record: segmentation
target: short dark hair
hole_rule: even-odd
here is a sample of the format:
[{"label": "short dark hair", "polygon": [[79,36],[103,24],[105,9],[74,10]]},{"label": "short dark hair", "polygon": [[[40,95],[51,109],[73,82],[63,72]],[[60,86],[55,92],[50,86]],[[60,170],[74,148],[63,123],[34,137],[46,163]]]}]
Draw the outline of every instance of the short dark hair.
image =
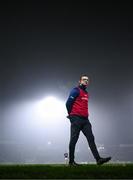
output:
[{"label": "short dark hair", "polygon": [[88,75],[84,74],[80,76],[80,81],[84,75],[85,77],[86,75],[90,80],[90,76],[89,78]]}]

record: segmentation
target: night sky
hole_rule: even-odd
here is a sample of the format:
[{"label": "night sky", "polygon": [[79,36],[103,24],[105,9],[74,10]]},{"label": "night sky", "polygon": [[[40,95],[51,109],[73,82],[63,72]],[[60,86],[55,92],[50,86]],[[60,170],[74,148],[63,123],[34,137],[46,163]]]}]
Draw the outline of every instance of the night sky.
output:
[{"label": "night sky", "polygon": [[[0,45],[1,49],[0,58],[0,102],[2,115],[0,120],[1,126],[1,139],[8,139],[8,133],[5,131],[8,120],[3,116],[8,112],[5,110],[15,102],[38,100],[48,94],[56,95],[65,101],[71,89],[77,85],[80,75],[85,74],[91,76],[92,82],[88,90],[90,93],[90,109],[95,118],[91,118],[94,130],[100,128],[102,133],[103,127],[106,133],[109,133],[110,141],[104,139],[107,144],[114,143],[133,144],[133,135],[132,131],[133,123],[133,114],[132,110],[133,104],[133,16],[131,4],[119,2],[118,4],[109,2],[105,3],[73,2],[64,1],[61,3],[47,1],[41,2],[38,1],[29,3],[18,2],[14,3],[8,2],[1,4],[0,19]],[[98,125],[98,123],[105,124],[105,127]],[[94,114],[98,112],[100,114]]]}]

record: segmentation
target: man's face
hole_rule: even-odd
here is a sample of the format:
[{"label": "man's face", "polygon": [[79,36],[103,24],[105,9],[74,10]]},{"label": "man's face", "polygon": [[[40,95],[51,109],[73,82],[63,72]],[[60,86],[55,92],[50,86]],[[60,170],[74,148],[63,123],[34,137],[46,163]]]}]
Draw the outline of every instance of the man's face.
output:
[{"label": "man's face", "polygon": [[79,82],[82,86],[83,85],[88,86],[90,82],[90,79],[86,76],[82,76]]}]

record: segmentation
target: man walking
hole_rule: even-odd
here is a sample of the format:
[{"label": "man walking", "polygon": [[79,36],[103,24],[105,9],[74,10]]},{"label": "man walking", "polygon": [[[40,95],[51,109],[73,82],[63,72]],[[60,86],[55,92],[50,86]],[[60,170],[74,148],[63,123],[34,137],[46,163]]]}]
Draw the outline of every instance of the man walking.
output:
[{"label": "man walking", "polygon": [[70,119],[71,125],[70,139],[69,148],[69,165],[75,166],[78,165],[74,160],[74,157],[75,147],[79,137],[79,136],[81,130],[87,139],[89,146],[94,157],[98,165],[100,165],[109,161],[110,159],[111,161],[111,157],[108,157],[104,158],[100,157],[99,153],[96,146],[94,136],[92,132],[92,127],[90,122],[88,118],[89,116],[88,107],[88,103],[89,95],[86,89],[87,87],[90,83],[90,78],[86,75],[82,75],[80,78],[78,86],[72,89],[66,103],[66,107],[68,112],[68,116],[66,116]]}]

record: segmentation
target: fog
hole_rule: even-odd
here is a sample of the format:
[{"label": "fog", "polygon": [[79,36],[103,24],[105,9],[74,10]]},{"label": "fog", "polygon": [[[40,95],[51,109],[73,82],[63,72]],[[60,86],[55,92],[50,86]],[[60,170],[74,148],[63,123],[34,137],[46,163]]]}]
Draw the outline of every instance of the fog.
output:
[{"label": "fog", "polygon": [[[0,33],[1,37],[0,54],[0,150],[0,163],[64,163],[64,152],[68,152],[70,133],[70,124],[65,107],[65,103],[72,88],[78,85],[79,78],[83,73],[91,77],[91,83],[88,91],[90,95],[89,104],[89,119],[91,123],[97,146],[102,156],[111,155],[114,162],[123,161],[133,161],[133,109],[133,29],[133,13],[131,3],[126,3],[98,2],[70,3],[62,1],[61,3],[47,1],[39,2],[14,3],[5,1],[1,4],[0,19]],[[81,132],[79,140],[76,147],[76,161],[83,162],[95,162],[93,158],[85,138]],[[50,96],[54,97],[54,101],[46,105],[43,100]]]},{"label": "fog", "polygon": [[[1,129],[0,152],[0,162],[3,163],[65,163],[64,157],[64,153],[68,151],[70,132],[70,124],[69,119],[66,118],[67,114],[65,103],[66,99],[58,99],[61,98],[55,95],[57,94],[53,94],[46,97],[42,97],[42,99],[21,100],[12,102],[7,104],[4,108],[2,119],[3,124]],[[110,103],[106,101],[94,101],[93,97],[90,97],[89,102],[89,110],[90,114],[89,119],[92,125],[93,132],[97,146],[99,151],[102,156],[111,155],[114,162],[123,161],[132,161],[133,159],[132,153],[133,147],[133,140],[132,127],[133,123],[131,118],[132,116],[131,112],[129,111],[131,100],[123,98],[121,102]],[[78,142],[76,146],[76,159],[81,162],[93,162],[95,161],[92,155],[86,140],[81,132]],[[128,113],[124,112],[128,111]]]}]

